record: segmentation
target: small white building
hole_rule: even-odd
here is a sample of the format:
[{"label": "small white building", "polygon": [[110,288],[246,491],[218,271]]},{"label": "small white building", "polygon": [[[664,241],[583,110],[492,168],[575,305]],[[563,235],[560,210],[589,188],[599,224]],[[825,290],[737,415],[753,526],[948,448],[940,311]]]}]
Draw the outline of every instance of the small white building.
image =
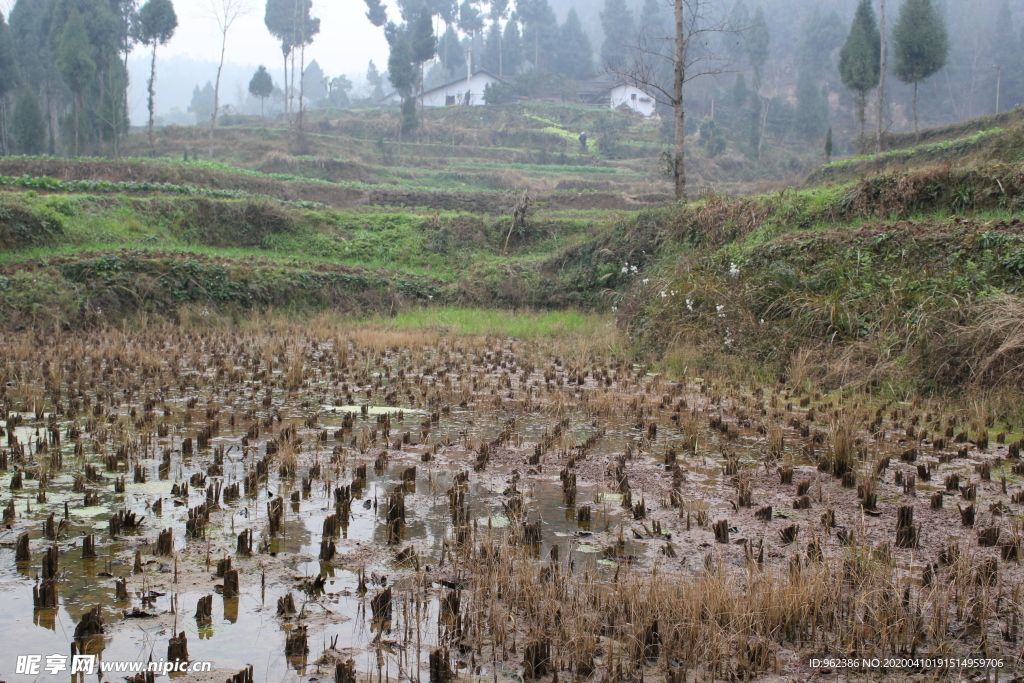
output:
[{"label": "small white building", "polygon": [[[485,70],[481,69],[473,73],[468,79],[464,77],[446,84],[425,91],[416,96],[417,104],[427,107],[434,107],[460,105],[480,106],[484,104],[484,92],[487,85],[501,83],[505,80]],[[401,94],[393,92],[380,101],[381,104],[396,104],[401,102]]]},{"label": "small white building", "polygon": [[656,112],[657,105],[654,97],[635,85],[626,83],[612,76],[608,75],[577,83],[578,92],[582,101],[591,104],[606,106],[613,109],[626,108],[645,117],[653,116]]}]

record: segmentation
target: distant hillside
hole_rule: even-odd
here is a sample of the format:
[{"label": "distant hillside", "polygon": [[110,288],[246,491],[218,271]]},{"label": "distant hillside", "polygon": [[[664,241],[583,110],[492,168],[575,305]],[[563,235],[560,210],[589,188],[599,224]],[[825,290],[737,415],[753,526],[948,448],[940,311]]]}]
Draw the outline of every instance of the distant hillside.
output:
[{"label": "distant hillside", "polygon": [[1019,107],[1000,114],[977,118],[951,125],[922,130],[918,136],[913,133],[890,134],[883,137],[883,145],[886,150],[880,154],[868,155],[839,159],[816,170],[806,178],[806,185],[849,182],[873,173],[909,170],[935,164],[958,164],[993,161],[1013,162],[1024,158],[1024,107]]}]

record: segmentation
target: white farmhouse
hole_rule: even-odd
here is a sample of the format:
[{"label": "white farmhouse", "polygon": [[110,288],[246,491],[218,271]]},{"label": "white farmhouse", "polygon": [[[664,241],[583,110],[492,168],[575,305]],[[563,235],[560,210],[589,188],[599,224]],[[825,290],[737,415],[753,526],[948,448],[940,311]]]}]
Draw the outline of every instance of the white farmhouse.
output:
[{"label": "white farmhouse", "polygon": [[581,100],[586,103],[609,107],[613,109],[626,108],[645,117],[653,116],[656,112],[656,102],[653,96],[633,85],[609,75],[605,75],[594,79],[577,83],[577,89]]},{"label": "white farmhouse", "polygon": [[[469,78],[463,78],[425,91],[416,96],[417,103],[426,107],[435,107],[457,105],[467,105],[476,106],[485,104],[484,99],[484,91],[487,85],[505,82],[503,79],[485,70],[481,69],[472,74]],[[380,101],[381,104],[396,104],[401,102],[401,94],[393,92]]]}]

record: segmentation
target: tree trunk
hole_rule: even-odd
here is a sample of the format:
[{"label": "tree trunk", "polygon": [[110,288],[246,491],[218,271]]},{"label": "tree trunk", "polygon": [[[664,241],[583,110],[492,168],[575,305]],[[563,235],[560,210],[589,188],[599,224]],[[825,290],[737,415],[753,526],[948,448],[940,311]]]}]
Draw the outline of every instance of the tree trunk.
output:
[{"label": "tree trunk", "polygon": [[684,199],[686,190],[686,179],[684,163],[685,153],[685,111],[683,99],[684,80],[685,76],[684,69],[685,46],[683,29],[684,25],[683,0],[675,0],[675,27],[673,105],[675,124],[675,152],[673,160],[673,171],[676,199]]},{"label": "tree trunk", "polygon": [[293,114],[295,110],[294,103],[294,93],[295,89],[294,85],[295,77],[295,60],[294,47],[289,54],[291,54],[290,65],[291,72],[290,77],[291,87],[288,93],[289,107],[290,110]]},{"label": "tree trunk", "polygon": [[763,145],[767,123],[768,113],[771,100],[767,98],[762,97],[762,119],[758,144],[757,158],[760,160],[762,155]]},{"label": "tree trunk", "polygon": [[858,142],[858,153],[863,153],[865,150],[865,142],[864,138],[866,118],[867,93],[866,91],[858,94],[858,109],[860,128],[860,134]]},{"label": "tree trunk", "polygon": [[222,44],[220,60],[217,72],[215,87],[215,94],[213,110],[211,117],[211,125],[209,133],[209,157],[212,162],[214,154],[214,131],[216,124],[219,107],[219,84],[220,84],[226,49],[226,43],[227,27],[222,30]]},{"label": "tree trunk", "polygon": [[148,111],[149,115],[148,124],[148,136],[150,147],[154,146],[153,130],[154,124],[155,71],[156,51],[156,41],[154,41],[152,50],[151,63],[151,74],[148,83]]},{"label": "tree trunk", "polygon": [[916,80],[914,83],[913,108],[914,113],[915,135],[915,142],[919,141],[918,116],[917,104],[918,96],[918,83]]},{"label": "tree trunk", "polygon": [[82,98],[79,92],[75,94],[74,119],[74,126],[75,130],[74,139],[74,156],[77,157],[79,150],[79,112],[81,107],[80,102]]},{"label": "tree trunk", "polygon": [[289,91],[288,78],[288,59],[289,53],[282,49],[283,61],[284,87],[284,105],[286,120],[287,121],[290,113],[288,95]]},{"label": "tree trunk", "polygon": [[876,145],[876,152],[881,154],[882,150],[883,114],[885,78],[886,74],[887,50],[885,14],[885,0],[880,0],[880,33],[881,37],[880,80],[878,92],[877,122]]},{"label": "tree trunk", "polygon": [[299,100],[299,111],[297,119],[297,129],[300,135],[303,129],[304,103],[304,86],[305,82],[304,73],[304,61],[305,37],[303,34],[303,44],[300,50],[300,77]]},{"label": "tree trunk", "polygon": [[6,103],[7,99],[5,94],[4,96],[0,96],[0,150],[1,148],[4,155],[9,155],[8,144]]}]

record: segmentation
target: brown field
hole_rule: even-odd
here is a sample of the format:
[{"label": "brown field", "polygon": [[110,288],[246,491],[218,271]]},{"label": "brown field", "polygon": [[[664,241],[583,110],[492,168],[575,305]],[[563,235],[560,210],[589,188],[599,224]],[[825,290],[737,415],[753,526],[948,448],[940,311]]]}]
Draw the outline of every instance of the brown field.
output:
[{"label": "brown field", "polygon": [[[258,316],[243,328],[207,323],[2,334],[0,361],[0,592],[6,605],[0,616],[0,671],[13,668],[13,654],[90,651],[109,661],[182,657],[182,632],[189,660],[213,660],[218,675],[178,680],[221,680],[252,665],[258,680],[587,680],[600,681],[869,680],[981,680],[996,669],[938,666],[847,671],[809,666],[810,658],[991,658],[1002,662],[997,680],[1011,680],[1024,670],[1020,553],[1024,468],[1020,424],[1007,424],[984,402],[967,407],[886,399],[876,388],[830,393],[791,372],[792,383],[742,383],[729,376],[667,378],[617,356],[602,339],[546,341],[448,335],[437,330],[394,331],[317,319],[300,324]],[[96,605],[103,624],[83,618]]]}]

